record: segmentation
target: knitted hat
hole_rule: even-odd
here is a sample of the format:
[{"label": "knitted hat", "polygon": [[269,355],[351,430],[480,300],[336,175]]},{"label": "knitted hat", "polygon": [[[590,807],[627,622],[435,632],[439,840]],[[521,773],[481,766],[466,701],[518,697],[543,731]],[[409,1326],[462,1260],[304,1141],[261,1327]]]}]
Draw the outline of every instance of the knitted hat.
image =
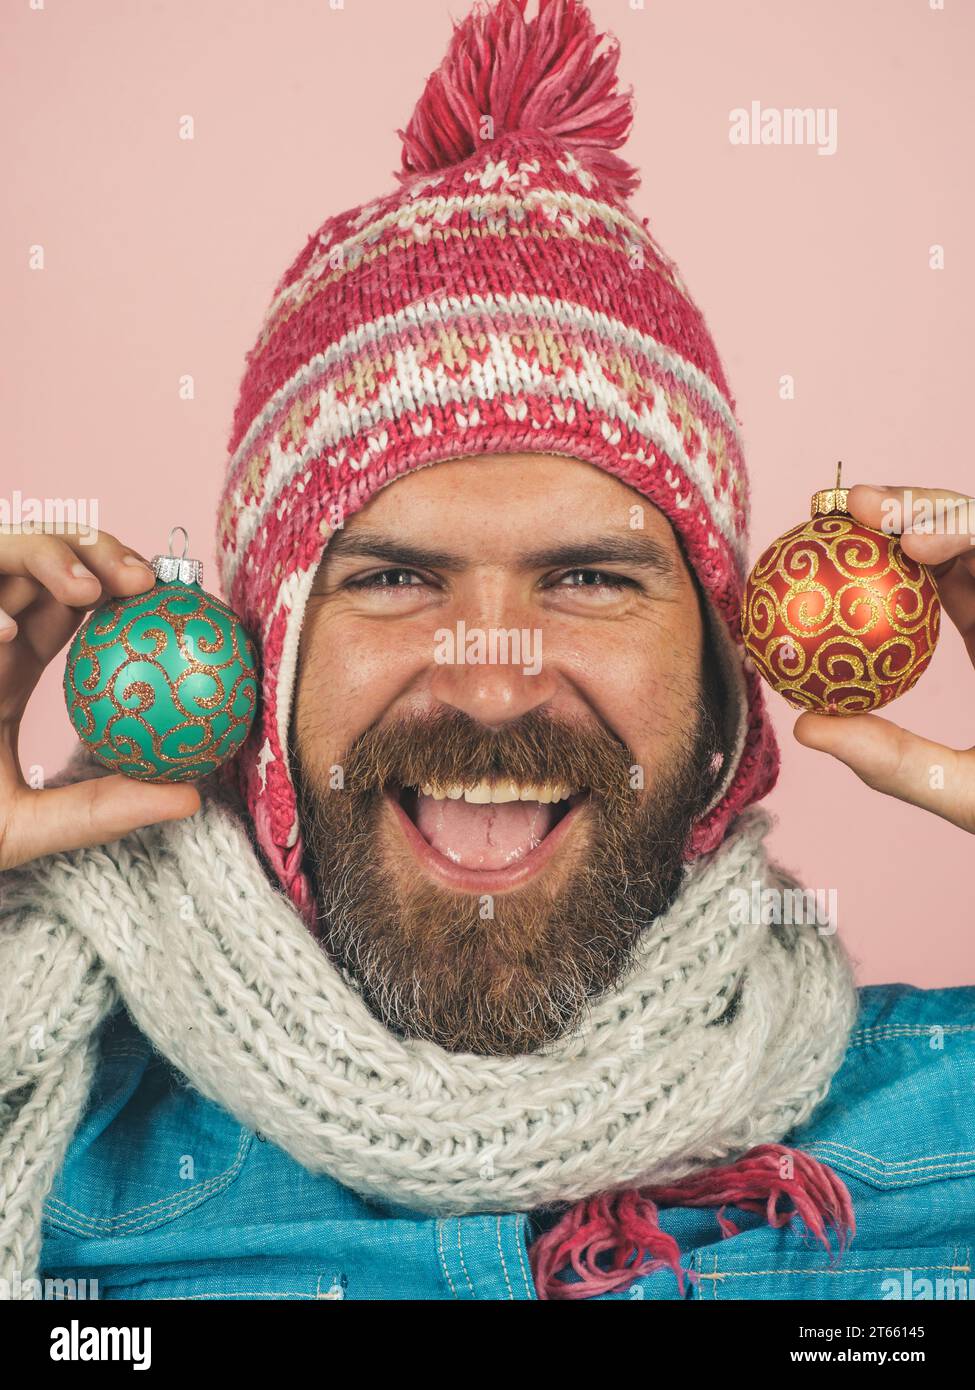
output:
[{"label": "knitted hat", "polygon": [[616,153],[632,122],[632,97],[616,89],[617,42],[604,44],[581,0],[539,0],[537,17],[526,19],[526,0],[498,0],[456,24],[446,57],[430,78],[405,133],[398,186],[375,201],[332,217],[314,233],[278,283],[240,386],[218,523],[218,563],[223,589],[262,651],[261,703],[254,727],[234,765],[260,847],[295,906],[311,921],[312,904],[287,748],[299,638],[308,593],[330,535],[383,487],[424,464],[491,453],[538,452],[586,461],[625,482],[667,516],[701,585],[728,696],[730,754],[718,793],[691,835],[688,857],[714,848],[734,814],[766,793],[775,781],[779,757],[756,677],[744,664],[738,617],[745,568],[748,485],[735,407],[714,342],[680,275],[628,202],[639,177]]}]

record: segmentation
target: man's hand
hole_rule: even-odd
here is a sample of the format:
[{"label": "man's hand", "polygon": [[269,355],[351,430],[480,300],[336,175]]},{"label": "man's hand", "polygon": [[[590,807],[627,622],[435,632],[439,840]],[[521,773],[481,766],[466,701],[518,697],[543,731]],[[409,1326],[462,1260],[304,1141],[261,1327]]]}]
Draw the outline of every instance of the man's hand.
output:
[{"label": "man's hand", "polygon": [[66,644],[90,609],[113,596],[130,596],[148,590],[155,581],[147,562],[106,532],[89,533],[94,539],[82,539],[80,534],[25,533],[10,527],[0,529],[0,872],[45,854],[109,842],[136,828],[193,814],[200,806],[199,792],[189,784],[155,785],[117,775],[95,778],[61,788],[34,791],[26,784],[16,753],[21,717],[44,668]]},{"label": "man's hand", "polygon": [[[801,744],[830,753],[848,765],[868,786],[935,813],[966,830],[975,834],[975,748],[957,751],[911,733],[875,714],[841,717],[803,713],[795,724],[794,735]],[[945,612],[959,630],[975,666],[975,535],[969,533],[975,502],[944,490],[857,485],[849,490],[848,509],[858,521],[877,530],[891,530],[883,524],[894,514],[902,518],[901,543],[906,554],[931,568]],[[951,533],[944,529],[927,533],[910,530],[912,518],[903,495],[908,490],[915,505],[919,499],[931,501],[934,518],[948,516],[946,504],[955,504],[956,520]],[[914,507],[913,520],[921,516]]]}]

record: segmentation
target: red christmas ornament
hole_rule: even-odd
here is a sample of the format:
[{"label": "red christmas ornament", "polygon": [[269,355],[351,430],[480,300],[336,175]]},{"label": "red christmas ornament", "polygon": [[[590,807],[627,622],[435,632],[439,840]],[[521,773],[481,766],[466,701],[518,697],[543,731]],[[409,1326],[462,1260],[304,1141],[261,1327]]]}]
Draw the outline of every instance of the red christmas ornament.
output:
[{"label": "red christmas ornament", "polygon": [[741,618],[745,647],[762,678],[797,709],[848,716],[882,708],[914,686],[928,665],[939,637],[941,605],[930,569],[905,555],[897,537],[865,527],[849,515],[838,469],[836,487],[813,495],[811,519],[792,528],[766,549],[756,563],[746,583]]}]

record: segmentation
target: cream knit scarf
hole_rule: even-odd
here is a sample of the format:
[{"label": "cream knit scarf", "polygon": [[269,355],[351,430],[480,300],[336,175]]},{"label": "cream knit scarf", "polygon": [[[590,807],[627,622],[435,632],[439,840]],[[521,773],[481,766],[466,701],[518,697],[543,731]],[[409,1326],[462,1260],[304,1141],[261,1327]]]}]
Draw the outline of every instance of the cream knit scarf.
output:
[{"label": "cream knit scarf", "polygon": [[[0,878],[0,1275],[7,1287],[36,1278],[42,1206],[83,1111],[97,1061],[99,1024],[121,999],[142,1032],[199,1091],[314,1172],[325,1172],[349,1188],[435,1214],[522,1210],[624,1186],[666,1182],[784,1136],[808,1117],[825,1094],[842,1057],[857,1005],[851,970],[838,938],[811,927],[742,924],[738,906],[756,885],[781,891],[795,884],[765,859],[768,816],[753,810],[740,817],[720,849],[688,868],[678,901],[644,933],[625,984],[595,1002],[582,1027],[539,1053],[501,1058],[449,1053],[433,1043],[402,1040],[383,1027],[308,932],[284,895],[268,882],[237,806],[204,784],[204,807],[192,818],[137,831],[106,847],[47,856]],[[78,756],[57,781],[99,772]]]}]

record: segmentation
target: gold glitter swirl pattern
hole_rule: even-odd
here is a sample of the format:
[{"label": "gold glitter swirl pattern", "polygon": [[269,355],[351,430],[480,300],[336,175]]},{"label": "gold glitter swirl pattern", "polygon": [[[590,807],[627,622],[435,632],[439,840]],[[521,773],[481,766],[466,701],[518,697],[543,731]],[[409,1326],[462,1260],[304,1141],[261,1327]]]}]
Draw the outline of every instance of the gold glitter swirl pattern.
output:
[{"label": "gold glitter swirl pattern", "polygon": [[155,781],[182,781],[202,777],[232,756],[247,735],[257,706],[257,658],[254,646],[230,607],[193,584],[159,583],[145,594],[111,601],[93,613],[76,634],[66,664],[64,684],[66,702],[75,729],[103,764],[131,778]]},{"label": "gold glitter swirl pattern", "polygon": [[756,563],[746,584],[741,617],[745,646],[755,666],[767,683],[797,708],[837,714],[856,714],[880,708],[910,689],[925,671],[939,638],[941,606],[931,571],[905,554],[897,538],[866,528],[847,515],[822,515],[797,525],[766,549]]}]

